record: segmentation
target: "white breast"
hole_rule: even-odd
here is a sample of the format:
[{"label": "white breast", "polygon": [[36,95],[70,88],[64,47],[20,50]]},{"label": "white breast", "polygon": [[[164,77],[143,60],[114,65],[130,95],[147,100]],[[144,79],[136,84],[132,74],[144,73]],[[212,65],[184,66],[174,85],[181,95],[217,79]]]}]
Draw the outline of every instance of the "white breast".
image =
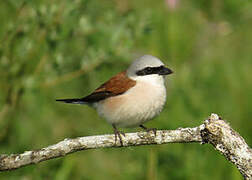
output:
[{"label": "white breast", "polygon": [[98,102],[95,106],[100,116],[104,117],[109,124],[114,124],[118,127],[136,127],[153,118],[161,112],[165,103],[166,99],[166,91],[163,80],[163,76],[158,79],[162,82],[156,83],[152,81],[144,80],[137,81],[136,85],[129,90],[125,93],[121,95],[108,98],[105,100]]}]

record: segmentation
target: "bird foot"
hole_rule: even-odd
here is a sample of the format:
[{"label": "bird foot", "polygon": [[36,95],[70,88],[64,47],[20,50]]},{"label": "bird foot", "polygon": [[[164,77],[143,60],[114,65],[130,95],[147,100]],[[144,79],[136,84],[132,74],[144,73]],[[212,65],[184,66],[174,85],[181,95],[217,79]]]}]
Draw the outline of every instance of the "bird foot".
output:
[{"label": "bird foot", "polygon": [[156,133],[157,129],[155,128],[148,128],[142,125],[138,126],[140,127],[146,131],[147,132],[148,132],[152,131],[156,137]]},{"label": "bird foot", "polygon": [[118,130],[115,126],[116,125],[113,125],[115,137],[115,144],[117,141],[117,136],[119,138],[121,146],[123,146],[123,143],[121,135],[123,135],[125,138],[125,133]]}]

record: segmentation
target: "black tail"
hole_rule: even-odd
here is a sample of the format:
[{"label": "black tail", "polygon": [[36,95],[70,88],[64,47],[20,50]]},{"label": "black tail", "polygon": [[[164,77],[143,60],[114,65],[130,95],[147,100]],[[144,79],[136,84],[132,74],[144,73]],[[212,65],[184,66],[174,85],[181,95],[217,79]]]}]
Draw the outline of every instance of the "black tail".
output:
[{"label": "black tail", "polygon": [[88,103],[82,100],[84,99],[56,99],[56,101],[58,101],[66,103],[79,104],[86,104]]}]

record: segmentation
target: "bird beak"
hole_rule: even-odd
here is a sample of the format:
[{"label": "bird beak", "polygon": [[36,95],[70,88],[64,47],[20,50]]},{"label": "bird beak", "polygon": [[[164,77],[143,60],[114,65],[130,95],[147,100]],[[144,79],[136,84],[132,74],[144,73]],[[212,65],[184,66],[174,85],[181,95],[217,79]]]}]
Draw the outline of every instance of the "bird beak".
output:
[{"label": "bird beak", "polygon": [[164,67],[157,73],[160,75],[168,75],[173,73],[174,72],[170,69],[166,67]]}]

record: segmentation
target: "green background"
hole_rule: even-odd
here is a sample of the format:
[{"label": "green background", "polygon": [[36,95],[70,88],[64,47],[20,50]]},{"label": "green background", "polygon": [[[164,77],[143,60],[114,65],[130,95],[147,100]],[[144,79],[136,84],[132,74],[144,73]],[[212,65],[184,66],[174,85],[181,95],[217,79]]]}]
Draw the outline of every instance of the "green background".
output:
[{"label": "green background", "polygon": [[[232,125],[246,140],[248,144],[252,145],[252,79],[252,3],[248,0],[210,0],[174,1],[176,6],[172,7],[169,0],[163,1],[135,0],[39,0],[35,1],[25,0],[1,0],[0,5],[0,154],[20,153],[27,150],[43,148],[66,138],[112,133],[112,128],[89,107],[56,103],[55,98],[68,98],[85,96],[113,75],[127,68],[133,59],[144,54],[151,54],[158,57],[176,73],[167,77],[167,102],[163,112],[146,126],[161,129],[175,129],[179,127],[191,127],[200,125],[212,112],[218,113]],[[189,144],[168,144],[164,145],[92,150],[84,151],[19,169],[14,171],[0,173],[0,179],[54,179],[58,180],[71,179],[181,179],[196,180],[225,179],[234,180],[242,178],[235,166],[227,161],[209,145]],[[127,132],[136,131],[140,129],[123,129]]]}]

